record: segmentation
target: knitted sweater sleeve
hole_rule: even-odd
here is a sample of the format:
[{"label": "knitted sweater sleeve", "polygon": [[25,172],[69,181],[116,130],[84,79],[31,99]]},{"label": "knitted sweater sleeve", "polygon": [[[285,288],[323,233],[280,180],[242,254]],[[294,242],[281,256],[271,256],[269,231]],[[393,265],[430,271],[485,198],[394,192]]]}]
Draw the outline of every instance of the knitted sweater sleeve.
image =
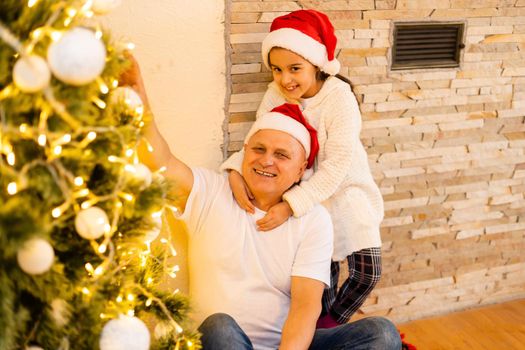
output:
[{"label": "knitted sweater sleeve", "polygon": [[355,97],[351,91],[337,91],[327,100],[322,103],[331,105],[323,109],[326,132],[326,141],[318,156],[321,160],[314,174],[308,179],[293,187],[283,195],[283,199],[287,201],[291,207],[295,217],[300,217],[309,211],[315,204],[320,203],[333,195],[346,177],[353,177],[349,172],[359,172],[364,170],[352,167],[352,159],[360,142],[361,116]]},{"label": "knitted sweater sleeve", "polygon": [[[271,83],[268,88],[264,95],[262,100],[256,113],[256,118],[265,113],[269,111],[280,104],[284,103],[284,99],[275,86]],[[220,167],[220,171],[235,170],[242,174],[242,163],[244,155],[244,151],[242,148],[241,150],[231,155],[226,161],[222,163]]]}]

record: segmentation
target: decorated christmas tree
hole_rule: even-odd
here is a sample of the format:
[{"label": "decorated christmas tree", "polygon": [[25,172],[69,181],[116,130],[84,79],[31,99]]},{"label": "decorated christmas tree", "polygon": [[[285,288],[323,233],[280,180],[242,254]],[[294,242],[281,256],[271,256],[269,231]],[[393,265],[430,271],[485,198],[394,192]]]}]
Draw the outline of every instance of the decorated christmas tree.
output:
[{"label": "decorated christmas tree", "polygon": [[171,199],[169,185],[162,177],[161,170],[152,172],[138,160],[137,149],[142,140],[141,129],[144,125],[142,101],[132,89],[119,86],[119,77],[127,67],[125,52],[128,44],[112,42],[108,32],[97,25],[96,17],[119,5],[117,0],[58,1],[54,0],[1,0],[0,9],[0,350],[21,349],[71,349],[134,350],[157,349],[190,349],[199,347],[196,333],[186,330],[188,303],[183,295],[160,287],[179,270],[173,263],[174,250],[170,240],[171,234],[158,238]]}]

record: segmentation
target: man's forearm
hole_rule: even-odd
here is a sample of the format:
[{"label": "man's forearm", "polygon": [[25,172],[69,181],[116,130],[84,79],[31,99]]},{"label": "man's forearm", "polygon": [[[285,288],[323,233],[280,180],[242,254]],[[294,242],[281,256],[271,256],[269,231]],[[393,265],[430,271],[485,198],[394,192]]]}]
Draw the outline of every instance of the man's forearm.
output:
[{"label": "man's forearm", "polygon": [[321,305],[320,304],[302,305],[292,308],[291,308],[283,329],[280,350],[306,350],[310,346],[315,330],[316,323],[321,311]]}]

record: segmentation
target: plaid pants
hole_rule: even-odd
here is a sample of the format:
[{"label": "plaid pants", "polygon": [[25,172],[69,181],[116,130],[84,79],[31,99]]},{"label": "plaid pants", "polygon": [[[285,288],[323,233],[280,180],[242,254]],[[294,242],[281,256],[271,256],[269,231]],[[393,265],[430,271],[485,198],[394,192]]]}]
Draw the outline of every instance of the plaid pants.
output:
[{"label": "plaid pants", "polygon": [[338,323],[346,323],[359,308],[381,278],[381,248],[377,247],[372,248],[368,248],[355,252],[347,257],[348,262],[349,276],[342,285],[338,289],[338,283],[340,267],[340,263],[332,261],[331,266],[331,283],[330,287],[324,290],[322,302],[323,306],[323,315],[329,312]]}]

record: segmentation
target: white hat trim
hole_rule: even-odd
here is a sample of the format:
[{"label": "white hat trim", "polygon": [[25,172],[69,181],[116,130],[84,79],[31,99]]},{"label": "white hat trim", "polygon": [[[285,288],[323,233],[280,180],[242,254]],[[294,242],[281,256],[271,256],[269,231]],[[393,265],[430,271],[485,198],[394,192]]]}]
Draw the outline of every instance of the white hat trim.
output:
[{"label": "white hat trim", "polygon": [[311,141],[310,134],[304,125],[298,121],[286,115],[275,112],[269,112],[256,119],[245,138],[245,143],[248,143],[249,139],[258,131],[262,129],[268,129],[282,131],[287,133],[299,141],[306,151],[306,158],[309,158]]},{"label": "white hat trim", "polygon": [[265,66],[269,68],[268,56],[270,51],[273,47],[279,47],[290,50],[298,54],[313,64],[321,68],[328,62],[328,59],[325,45],[298,30],[290,28],[282,28],[273,31],[268,34],[263,41],[261,50]]}]

